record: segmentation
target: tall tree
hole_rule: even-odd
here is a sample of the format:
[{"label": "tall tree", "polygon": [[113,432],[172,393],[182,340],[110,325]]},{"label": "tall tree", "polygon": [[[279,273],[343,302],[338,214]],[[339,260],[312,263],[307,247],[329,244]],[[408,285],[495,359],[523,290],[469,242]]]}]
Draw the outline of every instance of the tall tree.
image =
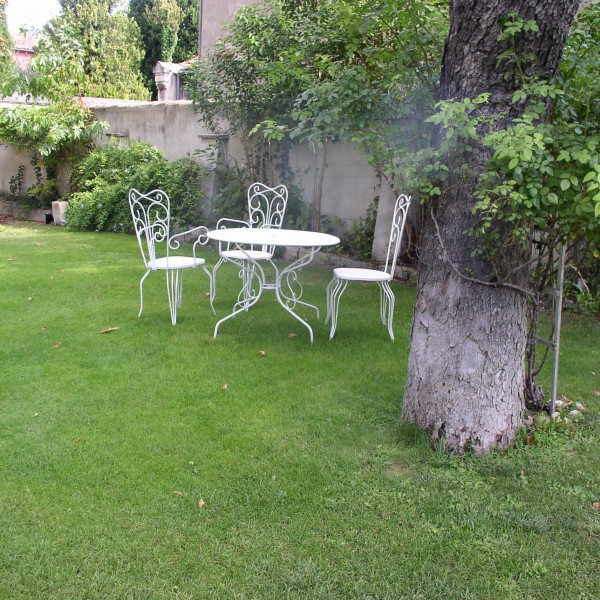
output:
[{"label": "tall tree", "polygon": [[178,40],[174,52],[173,58],[174,62],[182,62],[190,59],[198,54],[198,32],[199,22],[200,0],[178,0],[178,4],[182,12],[182,18],[178,32]]},{"label": "tall tree", "polygon": [[[402,417],[427,431],[433,439],[443,440],[449,450],[459,452],[470,450],[480,453],[496,448],[506,448],[512,443],[521,424],[524,405],[524,358],[527,336],[526,297],[522,290],[530,275],[523,266],[531,256],[527,247],[514,246],[493,264],[483,255],[475,253],[477,240],[466,231],[479,225],[479,218],[473,211],[478,180],[492,152],[483,146],[468,154],[468,169],[460,168],[464,158],[459,156],[450,168],[449,180],[438,202],[427,210],[420,252],[418,292],[413,317],[409,362]],[[513,103],[513,96],[520,85],[517,69],[532,77],[552,79],[557,73],[563,48],[579,3],[572,0],[494,0],[487,2],[472,0],[450,0],[450,29],[445,48],[441,78],[441,98],[461,101],[488,92],[491,101],[479,109],[495,120],[495,128],[508,127],[524,112],[524,103]],[[523,19],[535,21],[536,26],[508,40],[500,35],[500,26],[512,13],[518,13]],[[511,234],[511,222],[495,221],[491,232],[501,245]],[[522,59],[498,64],[509,49]],[[510,283],[500,283],[498,269],[512,276]]]},{"label": "tall tree", "polygon": [[152,70],[158,61],[177,62],[182,62],[193,57],[197,52],[199,5],[199,0],[129,0],[129,14],[137,23],[141,31],[144,50],[144,57],[142,63],[142,70],[144,79],[148,88],[154,89],[154,83]]},{"label": "tall tree", "polygon": [[12,70],[13,61],[12,60],[11,45],[12,47],[10,35],[7,28],[5,11],[7,0],[0,0],[0,77],[6,77]]},{"label": "tall tree", "polygon": [[86,76],[80,88],[80,94],[89,96],[131,99],[148,99],[149,95],[143,83],[140,72],[142,53],[140,33],[135,21],[121,12],[113,10],[118,3],[110,0],[63,0],[63,13],[51,21],[46,27],[46,33],[58,48],[64,47],[64,33],[68,31],[73,44],[81,46],[84,58],[84,71]]}]

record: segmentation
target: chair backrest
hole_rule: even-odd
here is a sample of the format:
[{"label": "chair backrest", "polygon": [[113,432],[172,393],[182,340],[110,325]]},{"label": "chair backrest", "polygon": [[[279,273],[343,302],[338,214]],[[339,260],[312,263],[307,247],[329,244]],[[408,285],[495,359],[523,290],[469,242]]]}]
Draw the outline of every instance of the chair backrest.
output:
[{"label": "chair backrest", "polygon": [[393,276],[401,246],[401,242],[409,208],[411,203],[411,197],[403,194],[397,198],[395,204],[389,241],[387,251],[385,267],[385,272]]},{"label": "chair backrest", "polygon": [[257,182],[249,186],[247,194],[248,202],[248,211],[249,215],[248,222],[250,227],[255,228],[281,228],[285,214],[288,196],[288,191],[285,185],[279,185],[273,188]]},{"label": "chair backrest", "polygon": [[165,242],[166,249],[165,253],[168,257],[169,246],[170,216],[170,201],[168,196],[164,191],[157,189],[145,194],[133,188],[129,192],[129,203],[137,239],[147,269],[155,269],[157,244]]}]

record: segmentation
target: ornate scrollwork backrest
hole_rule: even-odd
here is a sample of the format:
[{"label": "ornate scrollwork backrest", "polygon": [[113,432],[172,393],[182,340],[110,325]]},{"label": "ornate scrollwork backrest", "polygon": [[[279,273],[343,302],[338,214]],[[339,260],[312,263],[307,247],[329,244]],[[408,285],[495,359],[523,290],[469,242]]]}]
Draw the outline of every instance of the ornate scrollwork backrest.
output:
[{"label": "ornate scrollwork backrest", "polygon": [[390,239],[388,245],[385,267],[385,272],[393,276],[401,246],[401,242],[409,208],[411,203],[411,197],[403,194],[401,194],[397,199],[395,204],[390,235]]},{"label": "ornate scrollwork backrest", "polygon": [[268,228],[281,228],[285,214],[288,196],[288,191],[285,185],[281,185],[271,188],[261,183],[253,183],[248,189],[248,200],[249,226],[255,228],[259,227]]},{"label": "ornate scrollwork backrest", "polygon": [[[129,193],[129,203],[137,239],[145,264],[147,268],[154,268],[156,261],[156,245],[169,240],[170,214],[170,201],[168,195],[161,190],[154,190],[144,195],[136,189],[131,189]],[[167,255],[169,247],[167,242],[166,247]]]},{"label": "ornate scrollwork backrest", "polygon": [[[273,188],[257,182],[248,187],[248,223],[251,228],[281,228],[284,219],[288,196],[288,191],[285,185],[282,184]],[[272,254],[274,251],[274,246],[262,246],[262,250]]]}]

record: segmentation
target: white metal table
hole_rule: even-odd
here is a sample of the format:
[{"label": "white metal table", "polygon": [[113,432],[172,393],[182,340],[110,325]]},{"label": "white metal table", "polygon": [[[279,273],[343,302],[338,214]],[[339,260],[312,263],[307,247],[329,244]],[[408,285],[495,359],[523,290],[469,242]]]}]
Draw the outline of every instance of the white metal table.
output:
[{"label": "white metal table", "polygon": [[[228,258],[226,260],[238,266],[243,274],[244,284],[232,312],[217,323],[214,330],[214,338],[221,324],[248,309],[257,302],[265,289],[274,290],[279,304],[306,327],[309,331],[311,343],[313,342],[313,331],[309,324],[294,311],[298,304],[315,309],[319,318],[319,308],[302,300],[302,286],[298,278],[299,271],[311,262],[318,251],[324,246],[332,246],[338,244],[340,240],[335,236],[319,232],[270,228],[226,228],[207,232],[208,238],[216,241],[232,243],[244,255],[244,259]],[[271,282],[266,278],[264,270],[259,261],[253,260],[247,251],[251,245],[260,246],[298,247],[303,250],[298,258],[280,270],[275,266],[275,281]]]}]

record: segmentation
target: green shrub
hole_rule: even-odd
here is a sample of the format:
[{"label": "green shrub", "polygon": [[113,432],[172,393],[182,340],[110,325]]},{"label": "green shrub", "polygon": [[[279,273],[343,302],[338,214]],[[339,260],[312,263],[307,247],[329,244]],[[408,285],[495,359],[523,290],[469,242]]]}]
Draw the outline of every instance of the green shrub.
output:
[{"label": "green shrub", "polygon": [[86,230],[131,232],[133,228],[128,202],[128,192],[132,187],[144,193],[160,187],[171,198],[171,213],[174,224],[179,227],[199,222],[205,201],[204,182],[210,172],[188,157],[171,163],[158,148],[139,142],[134,142],[128,147],[115,144],[95,149],[78,165],[72,177],[72,183],[77,192],[70,196],[66,217],[69,228]]}]

